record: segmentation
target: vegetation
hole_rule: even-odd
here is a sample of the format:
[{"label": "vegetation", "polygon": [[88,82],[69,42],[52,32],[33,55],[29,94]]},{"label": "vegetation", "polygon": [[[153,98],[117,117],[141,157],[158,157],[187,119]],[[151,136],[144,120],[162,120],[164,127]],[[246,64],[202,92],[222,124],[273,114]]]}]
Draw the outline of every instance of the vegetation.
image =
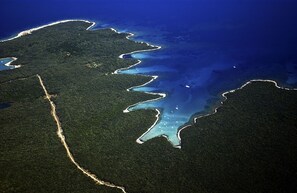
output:
[{"label": "vegetation", "polygon": [[53,99],[69,146],[78,163],[102,179],[125,187],[128,193],[187,193],[290,192],[296,192],[297,174],[297,117],[297,92],[278,89],[271,83],[255,82],[236,92],[228,94],[228,99],[215,115],[199,119],[197,124],[182,131],[182,150],[175,149],[163,138],[153,139],[139,146],[135,141],[155,120],[156,111],[146,111],[142,110],[125,114],[121,112],[129,105],[153,97],[142,93],[125,91],[129,87],[147,82],[149,77],[110,74],[115,70],[136,63],[131,59],[119,59],[118,55],[136,50],[149,48],[146,44],[136,43],[126,39],[124,34],[118,34],[109,30],[85,31],[89,24],[82,22],[70,22],[42,29],[30,35],[6,42],[0,43],[0,58],[12,56],[19,58],[14,64],[22,64],[21,68],[10,71],[0,71],[0,103],[9,103],[11,107],[0,109],[0,192],[119,192],[118,190],[95,185],[92,181],[77,170],[67,157],[64,149],[56,135],[56,125],[50,114],[50,106],[44,98],[44,93],[35,75],[40,74],[49,92],[55,96]]}]

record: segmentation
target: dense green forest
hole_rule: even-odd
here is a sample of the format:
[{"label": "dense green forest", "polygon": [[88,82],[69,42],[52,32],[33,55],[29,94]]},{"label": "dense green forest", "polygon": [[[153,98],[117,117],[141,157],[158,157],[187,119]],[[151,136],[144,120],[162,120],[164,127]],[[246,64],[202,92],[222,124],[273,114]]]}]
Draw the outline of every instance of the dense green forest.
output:
[{"label": "dense green forest", "polygon": [[126,34],[118,34],[109,29],[101,30],[86,30],[91,24],[77,21],[51,26],[13,40],[0,43],[0,58],[11,57],[19,58],[13,64],[22,66],[21,68],[0,72],[0,103],[10,103],[11,107],[0,109],[0,192],[6,193],[15,192],[60,192],[86,193],[91,192],[120,192],[119,190],[96,185],[93,181],[79,171],[70,161],[56,133],[56,125],[50,112],[50,106],[35,74],[40,74],[57,107],[57,113],[60,119],[67,141],[76,160],[80,165],[94,173],[99,178],[125,187],[128,193],[251,193],[296,192],[297,176],[297,91],[288,91],[276,88],[273,83],[255,82],[234,93],[227,94],[227,99],[214,115],[198,119],[197,123],[181,132],[182,142],[182,149],[175,149],[163,138],[153,139],[139,146],[135,141],[155,120],[156,111],[142,110],[124,114],[123,109],[134,103],[154,97],[143,93],[126,91],[127,88],[144,83],[151,78],[142,76],[111,74],[114,70],[134,64],[135,60],[117,58],[120,54],[143,49],[150,49],[147,45],[126,39]]}]

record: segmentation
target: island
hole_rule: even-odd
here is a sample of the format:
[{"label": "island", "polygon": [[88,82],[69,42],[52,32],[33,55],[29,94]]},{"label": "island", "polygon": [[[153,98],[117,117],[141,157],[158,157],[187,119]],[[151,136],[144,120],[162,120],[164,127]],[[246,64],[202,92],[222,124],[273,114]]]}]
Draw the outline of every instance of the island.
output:
[{"label": "island", "polygon": [[9,65],[17,65],[22,67],[10,70],[0,71],[0,102],[4,108],[0,108],[0,192],[59,192],[86,193],[90,192],[167,193],[186,193],[290,192],[296,192],[297,176],[297,124],[297,91],[278,88],[271,82],[253,82],[234,92],[226,94],[227,100],[217,108],[217,113],[202,118],[180,132],[182,140],[181,149],[175,149],[163,138],[153,139],[141,145],[136,143],[136,139],[155,122],[157,112],[153,110],[141,110],[128,113],[122,113],[129,105],[159,97],[140,92],[128,92],[127,89],[151,81],[151,77],[112,73],[118,69],[125,68],[138,62],[132,58],[119,58],[123,54],[139,50],[156,49],[146,43],[133,41],[126,38],[131,34],[119,33],[112,29],[91,30],[93,23],[85,21],[60,22],[23,33],[18,37],[0,43],[0,58],[17,58]]}]

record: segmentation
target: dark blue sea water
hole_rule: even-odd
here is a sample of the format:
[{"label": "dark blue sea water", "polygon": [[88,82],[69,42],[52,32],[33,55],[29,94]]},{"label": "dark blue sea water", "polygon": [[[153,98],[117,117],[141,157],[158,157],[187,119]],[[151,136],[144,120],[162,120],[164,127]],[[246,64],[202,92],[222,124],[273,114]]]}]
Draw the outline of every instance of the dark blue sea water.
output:
[{"label": "dark blue sea water", "polygon": [[161,50],[131,55],[144,61],[139,65],[121,73],[152,75],[158,75],[158,79],[142,88],[135,88],[134,90],[166,93],[167,97],[160,100],[144,103],[131,107],[130,110],[145,108],[158,108],[161,112],[160,121],[148,132],[139,139],[145,141],[157,136],[166,136],[173,145],[177,146],[181,143],[177,137],[177,130],[191,121],[191,117],[195,114],[202,114],[214,104],[219,101],[221,93],[238,87],[250,79],[272,79],[277,81],[280,85],[288,87],[297,87],[297,0],[291,0],[70,0],[61,1],[57,0],[32,1],[28,0],[1,0],[0,20],[1,26],[0,37],[7,37],[22,30],[62,19],[86,19],[98,22],[97,27],[113,27],[121,31],[127,31],[135,33],[134,40],[143,41],[162,46]]}]

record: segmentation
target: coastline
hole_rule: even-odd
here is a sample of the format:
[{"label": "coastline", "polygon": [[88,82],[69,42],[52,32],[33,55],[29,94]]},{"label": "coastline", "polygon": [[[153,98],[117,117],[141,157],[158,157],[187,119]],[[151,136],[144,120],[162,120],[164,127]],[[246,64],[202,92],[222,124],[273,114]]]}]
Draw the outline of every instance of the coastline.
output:
[{"label": "coastline", "polygon": [[148,132],[156,125],[159,120],[159,117],[161,113],[160,110],[156,109],[155,109],[157,112],[156,116],[155,114],[156,119],[153,125],[144,133],[138,138],[137,138],[136,142],[139,144],[143,144],[145,142],[140,139],[140,138]]},{"label": "coastline", "polygon": [[[125,113],[132,112],[128,109],[139,104],[153,101],[158,100],[159,100],[166,97],[166,95],[167,94],[163,93],[145,92],[143,93],[154,95],[159,95],[160,97],[154,99],[150,99],[145,101],[141,101],[134,104],[130,105],[125,109],[124,108],[123,113]],[[139,137],[135,140],[138,144],[142,144],[144,143],[140,138],[147,134],[158,122],[160,119],[160,115],[161,113],[159,109],[156,108],[152,110],[158,111],[157,112],[156,116],[155,114],[156,119],[154,123]],[[161,46],[152,45],[144,42],[140,42],[140,43],[144,43],[148,46],[152,47],[151,49],[147,49],[134,51],[127,53],[121,54],[119,57],[119,58],[124,59],[124,55],[130,55],[136,53],[142,52],[153,51],[161,49]],[[142,75],[137,75],[139,76],[152,77],[152,79],[140,85],[133,86],[127,89],[125,89],[129,92],[133,91],[133,88],[142,87],[152,82],[158,78],[158,76]],[[121,70],[126,70],[140,64],[141,62],[141,60],[136,60],[138,61],[134,64],[127,67],[121,68],[116,70],[111,74],[119,74]],[[130,40],[132,40],[129,38],[134,36],[134,34],[132,33],[127,33],[129,34],[125,37]],[[117,33],[121,33],[116,30],[117,29],[111,28],[109,28],[113,31]],[[168,137],[163,135],[161,135],[166,138]],[[134,74],[129,74],[132,75]]]},{"label": "coastline", "polygon": [[9,62],[4,64],[4,65],[8,67],[12,67],[14,69],[19,68],[22,66],[20,65],[12,65],[13,62],[17,60],[17,58],[15,57],[8,57],[6,58],[10,58],[13,60]]},{"label": "coastline", "polygon": [[0,42],[4,42],[13,40],[23,36],[29,35],[31,34],[35,31],[51,26],[63,23],[79,21],[81,22],[85,22],[91,24],[86,30],[89,30],[97,23],[86,20],[80,19],[72,19],[70,20],[62,20],[50,23],[40,26],[36,27],[26,30],[22,31],[15,36],[7,39],[1,40],[0,41]]},{"label": "coastline", "polygon": [[[210,116],[216,113],[217,113],[218,110],[228,98],[226,95],[230,93],[233,93],[237,91],[242,89],[248,85],[254,82],[266,82],[273,83],[276,88],[288,91],[297,91],[297,88],[290,88],[279,86],[279,85],[276,81],[268,79],[253,79],[246,82],[241,86],[235,89],[230,90],[223,93],[221,95],[223,98],[222,102],[221,100],[220,103],[222,105],[218,105],[218,106],[214,108],[213,112],[202,115],[195,117],[192,119],[194,124],[196,124],[198,120],[199,119],[205,117]],[[179,129],[177,134],[178,138],[180,141],[181,143],[181,139],[180,135],[183,130],[190,126],[191,126],[191,124],[187,124],[189,125],[186,125],[180,129]]]},{"label": "coastline", "polygon": [[[232,90],[227,91],[221,94],[222,98],[223,96],[223,101],[219,102],[222,104],[227,100],[227,96],[226,95],[230,93],[234,93],[234,92],[242,89],[246,86],[254,82],[267,82],[272,83],[274,84],[276,88],[286,90],[288,91],[293,90],[297,90],[297,88],[288,88],[279,86],[277,82],[273,80],[265,79],[253,79],[251,80],[250,80],[245,83],[240,87]],[[207,115],[201,115],[195,118],[194,119],[194,123],[198,122],[197,121],[197,119],[211,115],[217,112],[217,109],[221,106],[219,106],[214,109],[214,112],[206,114]]]},{"label": "coastline", "polygon": [[[19,38],[23,36],[29,35],[33,33],[35,31],[48,27],[63,23],[79,21],[81,22],[85,22],[91,24],[86,30],[89,30],[95,26],[96,24],[95,22],[87,21],[89,20],[77,19],[71,19],[69,20],[63,20],[57,21],[40,26],[36,27],[26,30],[19,32],[16,36],[6,39],[0,40],[0,43],[10,41]],[[19,68],[22,66],[20,65],[12,65],[10,64],[18,59],[15,57],[6,57],[8,58],[12,58],[12,61],[5,64],[4,65],[8,67],[13,67],[13,69]]]}]

